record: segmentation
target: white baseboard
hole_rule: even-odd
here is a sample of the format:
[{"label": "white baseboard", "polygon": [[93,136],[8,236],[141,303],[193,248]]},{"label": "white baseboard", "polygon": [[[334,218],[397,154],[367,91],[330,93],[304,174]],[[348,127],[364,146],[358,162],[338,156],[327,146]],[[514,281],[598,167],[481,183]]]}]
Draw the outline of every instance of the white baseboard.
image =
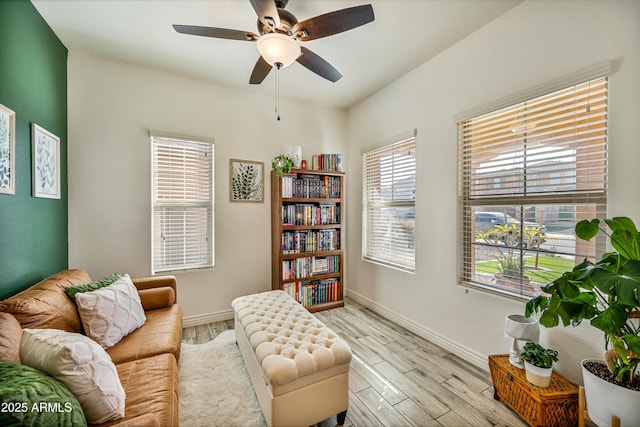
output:
[{"label": "white baseboard", "polygon": [[213,313],[209,313],[191,316],[183,317],[183,328],[197,326],[209,323],[218,322],[233,319],[234,317],[234,313],[232,309],[227,309],[229,310],[225,310]]},{"label": "white baseboard", "polygon": [[396,323],[419,336],[435,344],[456,355],[466,361],[486,371],[489,371],[488,362],[488,356],[479,353],[468,348],[461,344],[431,330],[399,314],[356,292],[346,289],[346,296],[361,305]]}]

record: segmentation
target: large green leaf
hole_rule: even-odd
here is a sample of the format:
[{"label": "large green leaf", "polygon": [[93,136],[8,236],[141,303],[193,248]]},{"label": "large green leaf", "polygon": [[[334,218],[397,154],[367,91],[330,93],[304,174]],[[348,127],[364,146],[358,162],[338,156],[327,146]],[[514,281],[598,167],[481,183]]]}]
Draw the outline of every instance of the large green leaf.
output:
[{"label": "large green leaf", "polygon": [[639,337],[635,335],[627,334],[622,337],[627,344],[627,347],[637,354],[640,355],[640,337]]},{"label": "large green leaf", "polygon": [[583,240],[589,240],[598,234],[599,228],[599,219],[592,219],[591,221],[587,220],[583,220],[577,223],[575,227],[575,232],[578,237]]},{"label": "large green leaf", "polygon": [[565,277],[569,280],[577,282],[581,282],[578,286],[586,289],[590,291],[593,287],[592,283],[587,280],[592,273],[596,266],[592,263],[586,259],[584,261],[574,267],[573,270],[564,273]]},{"label": "large green leaf", "polygon": [[611,244],[615,250],[628,259],[640,259],[640,234],[632,220],[626,217],[613,217],[615,218],[605,220],[612,231],[611,237]]},{"label": "large green leaf", "polygon": [[557,284],[557,291],[560,296],[564,299],[570,300],[578,298],[581,292],[579,285],[575,281],[565,280],[560,280]]},{"label": "large green leaf", "polygon": [[616,300],[620,303],[627,306],[640,306],[640,261],[630,260],[623,263],[618,272],[603,268],[596,268],[592,273],[591,278],[599,290],[608,295],[615,295]]},{"label": "large green leaf", "polygon": [[625,307],[617,303],[611,305],[599,313],[596,317],[591,320],[591,325],[610,335],[618,336],[622,335],[622,329],[625,324],[628,317],[628,312]]},{"label": "large green leaf", "polygon": [[637,235],[638,231],[634,223],[630,218],[626,217],[614,217],[610,219],[605,219],[605,221],[611,230],[615,232],[616,231],[624,230]]}]

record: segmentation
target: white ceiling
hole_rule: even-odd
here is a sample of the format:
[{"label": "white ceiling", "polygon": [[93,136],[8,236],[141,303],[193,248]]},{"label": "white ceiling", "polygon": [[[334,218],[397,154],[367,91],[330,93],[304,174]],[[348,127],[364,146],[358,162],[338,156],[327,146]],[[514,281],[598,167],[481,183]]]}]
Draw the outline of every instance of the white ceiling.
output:
[{"label": "white ceiling", "polygon": [[[217,39],[179,34],[172,29],[172,24],[197,25],[245,30],[257,33],[255,12],[248,0],[31,0],[34,5],[69,51],[81,51],[188,75],[225,85],[252,91],[274,91],[274,71],[258,86],[247,84],[258,55],[254,42]],[[291,0],[285,8],[301,20],[339,9],[369,3],[373,6],[376,21],[347,32],[303,43],[306,47],[323,57],[344,75],[336,84],[329,82],[296,63],[280,72],[280,95],[324,105],[347,108],[374,93],[488,23],[523,0]]]}]

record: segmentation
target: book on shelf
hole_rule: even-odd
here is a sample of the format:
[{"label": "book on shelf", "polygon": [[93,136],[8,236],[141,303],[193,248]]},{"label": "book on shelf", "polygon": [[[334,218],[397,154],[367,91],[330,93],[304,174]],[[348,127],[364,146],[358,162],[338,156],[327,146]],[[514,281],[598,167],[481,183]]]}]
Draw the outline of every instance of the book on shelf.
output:
[{"label": "book on shelf", "polygon": [[304,230],[286,231],[282,232],[281,246],[283,254],[294,254],[308,252],[315,252],[340,250],[340,230],[334,229],[322,229],[320,230]]},{"label": "book on shelf", "polygon": [[283,284],[281,289],[289,294],[293,298],[304,306],[308,307],[319,304],[338,301],[342,299],[342,286],[337,278],[312,281],[303,281]]},{"label": "book on shelf", "polygon": [[340,198],[341,182],[339,176],[324,176],[312,174],[301,174],[299,175],[292,174],[281,177],[282,195],[283,198]]},{"label": "book on shelf", "polygon": [[282,222],[283,225],[307,226],[340,224],[340,207],[334,203],[305,204],[299,203],[294,204],[283,204],[281,208]]},{"label": "book on shelf", "polygon": [[317,257],[307,257],[291,259],[282,261],[282,280],[302,279],[315,276],[340,272],[340,255],[327,255],[329,256]]},{"label": "book on shelf", "polygon": [[318,155],[313,155],[311,165],[312,169],[317,170],[334,171],[341,172],[342,154],[320,154]]}]

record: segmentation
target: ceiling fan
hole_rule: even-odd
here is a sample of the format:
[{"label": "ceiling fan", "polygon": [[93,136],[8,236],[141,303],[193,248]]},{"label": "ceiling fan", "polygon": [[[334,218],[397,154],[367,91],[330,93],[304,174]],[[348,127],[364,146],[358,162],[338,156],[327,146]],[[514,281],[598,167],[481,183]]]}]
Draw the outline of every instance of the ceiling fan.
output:
[{"label": "ceiling fan", "polygon": [[250,84],[260,84],[274,67],[278,69],[291,65],[295,61],[329,81],[335,82],[341,78],[342,74],[324,59],[299,43],[326,37],[356,28],[374,20],[373,8],[370,4],[342,9],[300,21],[290,12],[284,9],[289,0],[249,0],[258,17],[258,34],[247,31],[221,28],[185,25],[172,25],[175,30],[180,33],[207,37],[256,42],[261,55],[255,65],[250,78]]}]

